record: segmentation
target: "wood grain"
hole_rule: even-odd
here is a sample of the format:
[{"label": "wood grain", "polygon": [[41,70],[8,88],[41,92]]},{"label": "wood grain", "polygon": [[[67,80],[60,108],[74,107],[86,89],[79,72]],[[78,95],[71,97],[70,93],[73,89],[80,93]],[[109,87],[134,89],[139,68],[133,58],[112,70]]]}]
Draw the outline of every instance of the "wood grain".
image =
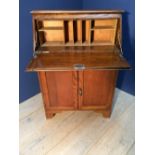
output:
[{"label": "wood grain", "polygon": [[[121,26],[122,25],[117,25],[117,22],[121,20],[121,15],[122,11],[113,10],[105,11],[101,10],[103,11],[96,11],[96,13],[93,11],[81,11],[81,13],[74,11],[63,12],[61,11],[44,11],[37,11],[33,12],[32,14],[34,26],[40,25],[37,29],[33,29],[33,33],[34,37],[37,33],[37,38],[39,38],[40,39],[33,38],[34,46],[35,48],[35,41],[39,48],[40,47],[48,42],[48,45],[53,46],[69,46],[67,45],[74,46],[74,43],[75,44],[79,46],[85,46],[106,45],[114,45],[115,43],[117,33],[121,33],[121,31],[117,31]],[[91,25],[92,19],[94,21],[94,25],[92,28]],[[84,24],[82,27],[81,22],[82,20]],[[36,50],[36,48],[33,49]]]},{"label": "wood grain", "polygon": [[68,30],[69,36],[69,42],[74,43],[74,33],[73,24],[73,20],[70,20],[68,23],[69,32]]},{"label": "wood grain", "polygon": [[[134,104],[133,104],[120,116],[119,120],[119,124],[115,124],[115,123],[103,134],[101,139],[99,139],[95,145],[85,154],[89,155],[93,155],[95,154],[102,155],[102,150],[104,150],[104,154],[107,155],[114,155],[116,154],[116,150],[118,151],[120,155],[123,155],[127,153],[126,149],[127,150],[129,150],[131,146],[132,144],[133,146],[134,140]],[[126,134],[127,133],[129,134]]]},{"label": "wood grain", "polygon": [[84,64],[86,70],[87,69],[128,69],[129,65],[126,60],[122,57],[120,57],[119,53],[117,48],[113,46],[106,46],[102,47],[95,47],[91,48],[89,47],[85,48],[84,47],[82,51],[80,47],[76,48],[70,47],[72,48],[67,48],[67,52],[64,47],[62,49],[61,47],[55,48],[44,48],[46,51],[46,49],[51,51],[52,52],[45,54],[47,53],[38,54],[37,58],[32,59],[32,60],[27,68],[27,71],[39,71],[66,70],[74,70],[74,65],[77,64]]},{"label": "wood grain", "polygon": [[45,28],[50,27],[56,27],[54,28],[59,27],[63,27],[63,20],[48,20],[50,21],[46,20],[44,21],[43,22],[43,27],[47,27]]},{"label": "wood grain", "polygon": [[123,10],[34,10],[30,12],[33,14],[63,14],[61,13],[66,14],[70,13],[75,14],[73,13],[77,14],[90,13],[88,14],[98,13],[96,14],[101,13],[122,13],[125,11]]},{"label": "wood grain", "polygon": [[41,108],[42,108],[43,104],[42,106],[42,98],[41,94],[38,94],[34,96],[27,100],[26,101],[26,105],[25,102],[22,102],[20,106],[19,105],[19,110],[20,120],[24,119],[26,117],[31,114],[35,111],[36,111]]},{"label": "wood grain", "polygon": [[83,76],[81,73],[81,75],[83,79],[83,104],[79,107],[82,109],[88,108],[90,107],[93,109],[94,106],[94,109],[104,109],[108,108],[107,106],[111,105],[113,94],[114,91],[117,74],[117,71],[111,71],[105,70],[107,71],[83,71]]},{"label": "wood grain", "polygon": [[[23,115],[20,115],[20,155],[25,155],[29,154],[34,155],[41,155],[45,154],[52,155],[50,154],[61,155],[59,154],[68,155],[86,155],[90,154],[107,155],[134,155],[134,96],[128,94],[120,90],[116,89],[114,99],[114,103],[113,112],[110,120],[104,119],[102,118],[101,114],[96,113],[92,112],[75,112],[75,111],[59,113],[54,118],[47,121],[44,116],[43,105],[38,112],[38,106],[42,101],[38,94],[33,98],[26,101],[20,105],[20,114],[26,106],[30,110],[32,106],[36,105],[36,108],[33,108],[33,112],[29,114],[23,119]],[[35,102],[40,101],[41,102]]]},{"label": "wood grain", "polygon": [[116,27],[117,20],[115,19],[110,19],[112,20],[106,19],[104,20],[95,20],[94,26],[96,27],[97,26],[101,27],[102,26],[111,26]]},{"label": "wood grain", "polygon": [[48,108],[55,109],[65,109],[63,108],[75,109],[77,106],[77,73],[76,71],[72,72],[66,72],[60,71],[62,72],[45,72],[46,76],[48,91],[49,94],[48,94],[50,102],[50,104],[48,107]]},{"label": "wood grain", "polygon": [[83,21],[79,20],[77,22],[77,41],[80,43],[82,43],[82,22]]}]

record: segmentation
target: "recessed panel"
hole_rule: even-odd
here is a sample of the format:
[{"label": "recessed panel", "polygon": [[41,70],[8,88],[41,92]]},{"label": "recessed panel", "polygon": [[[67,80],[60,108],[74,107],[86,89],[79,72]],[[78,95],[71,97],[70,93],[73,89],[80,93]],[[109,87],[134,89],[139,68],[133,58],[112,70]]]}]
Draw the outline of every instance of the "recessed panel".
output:
[{"label": "recessed panel", "polygon": [[70,108],[74,109],[77,104],[77,85],[76,74],[78,73],[74,72],[70,71],[71,72],[60,71],[62,72],[46,72],[46,77],[48,89],[48,94],[50,102],[50,107],[51,107],[64,108],[62,107]]},{"label": "recessed panel", "polygon": [[109,43],[107,42],[112,43],[114,43],[115,35],[115,29],[98,29],[94,30],[94,40],[92,41],[97,42],[103,43],[105,42]]},{"label": "recessed panel", "polygon": [[63,27],[63,20],[46,20],[44,21],[43,22],[43,27]]},{"label": "recessed panel", "polygon": [[117,19],[107,19],[109,20],[105,19],[103,20],[95,20],[95,25],[93,26],[114,26],[115,28],[117,21]]},{"label": "recessed panel", "polygon": [[107,70],[99,71],[94,71],[91,70],[87,71],[83,71],[83,103],[82,103],[80,108],[82,109],[91,107],[92,108],[105,108],[112,102],[112,98],[114,90],[117,73],[117,71],[115,70],[110,70],[112,71]]},{"label": "recessed panel", "polygon": [[60,42],[64,42],[64,31],[62,30],[49,30],[44,32],[46,42],[47,41],[51,41],[55,42],[59,41]]}]

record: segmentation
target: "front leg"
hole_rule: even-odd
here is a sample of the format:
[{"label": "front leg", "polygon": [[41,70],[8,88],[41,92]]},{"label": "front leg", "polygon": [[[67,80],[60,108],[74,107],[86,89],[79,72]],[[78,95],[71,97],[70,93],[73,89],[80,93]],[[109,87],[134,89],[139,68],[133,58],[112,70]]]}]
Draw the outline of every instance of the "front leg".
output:
[{"label": "front leg", "polygon": [[56,114],[57,113],[50,112],[46,112],[46,119],[49,119],[55,116]]}]

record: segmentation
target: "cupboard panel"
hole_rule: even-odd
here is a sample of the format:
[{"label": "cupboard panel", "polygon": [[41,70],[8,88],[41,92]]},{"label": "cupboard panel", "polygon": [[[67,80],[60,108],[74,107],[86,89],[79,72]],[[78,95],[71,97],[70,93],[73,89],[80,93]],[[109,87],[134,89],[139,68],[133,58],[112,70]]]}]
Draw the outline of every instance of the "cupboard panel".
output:
[{"label": "cupboard panel", "polygon": [[81,83],[81,86],[80,86],[82,90],[82,98],[80,103],[79,104],[80,109],[99,109],[103,108],[103,109],[107,108],[111,105],[113,93],[114,93],[115,84],[117,75],[117,71],[112,70],[110,71],[106,70],[102,71],[96,71],[88,70],[90,71],[86,71],[80,72],[80,80],[82,84],[83,82],[83,87]]},{"label": "cupboard panel", "polygon": [[75,71],[63,71],[59,72],[55,71],[56,72],[46,72],[46,81],[47,91],[49,99],[49,107],[47,108],[52,108],[73,109],[77,107],[77,72]]}]

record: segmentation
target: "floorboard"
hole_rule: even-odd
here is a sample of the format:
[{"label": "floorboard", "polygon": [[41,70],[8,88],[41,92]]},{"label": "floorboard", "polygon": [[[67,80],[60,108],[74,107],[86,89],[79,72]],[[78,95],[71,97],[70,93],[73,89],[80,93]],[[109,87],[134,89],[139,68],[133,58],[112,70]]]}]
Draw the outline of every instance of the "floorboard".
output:
[{"label": "floorboard", "polygon": [[134,96],[126,93],[116,88],[115,94],[112,115],[110,119],[104,119],[100,113],[96,113],[92,111],[71,111],[59,113],[51,119],[47,120],[45,118],[41,95],[39,94],[24,102],[20,104],[20,121],[20,155],[134,155],[134,145],[135,141],[134,128],[134,117],[135,119],[134,112],[135,114],[134,105]]}]

